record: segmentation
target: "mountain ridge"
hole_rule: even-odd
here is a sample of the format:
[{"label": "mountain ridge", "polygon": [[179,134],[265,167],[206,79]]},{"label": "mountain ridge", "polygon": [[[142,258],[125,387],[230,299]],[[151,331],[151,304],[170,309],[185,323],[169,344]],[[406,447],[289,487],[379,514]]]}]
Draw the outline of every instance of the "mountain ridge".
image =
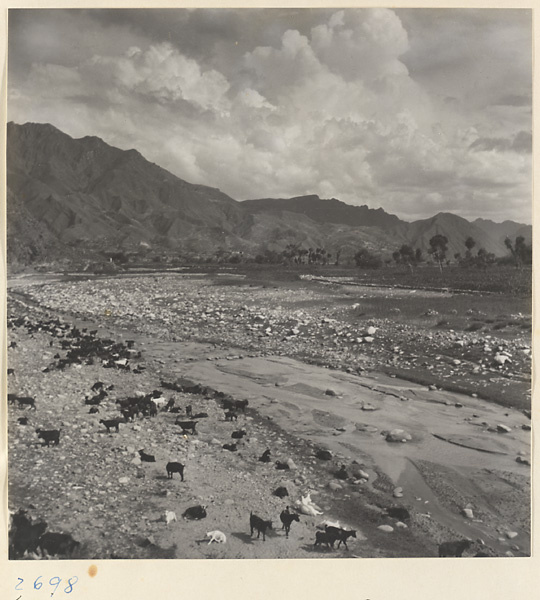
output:
[{"label": "mountain ridge", "polygon": [[217,188],[187,182],[148,160],[136,149],[122,150],[108,144],[96,135],[74,139],[50,124],[27,123],[21,126],[10,121],[7,129],[8,257],[23,261],[52,254],[61,255],[79,247],[99,252],[105,250],[138,250],[142,244],[173,255],[192,253],[208,255],[218,250],[230,250],[252,255],[269,250],[280,252],[289,244],[300,243],[310,247],[323,247],[332,252],[342,251],[350,257],[362,245],[388,256],[403,242],[427,250],[431,236],[439,232],[449,237],[449,256],[464,251],[464,240],[471,235],[480,247],[499,256],[507,253],[503,237],[530,232],[530,226],[509,221],[498,224],[482,218],[472,222],[452,213],[440,213],[430,218],[409,223],[381,209],[350,205],[335,198],[323,199],[314,194],[289,198],[265,198],[237,201]]}]

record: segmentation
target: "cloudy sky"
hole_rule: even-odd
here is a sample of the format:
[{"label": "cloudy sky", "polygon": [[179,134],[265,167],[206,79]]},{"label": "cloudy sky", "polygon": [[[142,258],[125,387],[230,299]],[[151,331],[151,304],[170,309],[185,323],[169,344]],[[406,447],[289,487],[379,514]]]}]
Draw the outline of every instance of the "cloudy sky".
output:
[{"label": "cloudy sky", "polygon": [[470,218],[481,217],[531,222],[531,155],[532,37],[531,10],[375,9],[67,10],[11,10],[9,16],[8,119],[17,122],[49,122],[75,138],[93,134],[122,149],[136,148],[147,158],[188,181],[217,187],[236,199],[314,194],[372,208],[381,207],[407,220],[429,217],[444,210]]}]

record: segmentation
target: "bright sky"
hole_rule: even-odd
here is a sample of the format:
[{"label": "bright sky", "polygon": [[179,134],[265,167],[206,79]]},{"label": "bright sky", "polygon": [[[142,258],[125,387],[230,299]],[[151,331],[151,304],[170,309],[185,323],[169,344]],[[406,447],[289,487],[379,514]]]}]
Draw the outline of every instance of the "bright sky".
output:
[{"label": "bright sky", "polygon": [[234,198],[287,197],[310,194],[374,208],[381,207],[407,220],[429,217],[444,210],[472,219],[478,217],[531,223],[532,29],[531,10],[376,9],[10,10],[8,118],[16,122],[49,122],[75,138],[93,134],[122,149],[137,148],[145,157],[190,182],[217,187]]}]

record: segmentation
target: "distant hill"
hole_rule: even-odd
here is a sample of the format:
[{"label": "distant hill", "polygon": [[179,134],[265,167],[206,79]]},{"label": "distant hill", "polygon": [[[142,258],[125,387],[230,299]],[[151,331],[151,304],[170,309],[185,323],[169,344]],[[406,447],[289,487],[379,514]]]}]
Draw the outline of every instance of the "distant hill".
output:
[{"label": "distant hill", "polygon": [[72,138],[49,124],[28,123],[24,125],[9,123],[7,129],[7,225],[8,261],[28,262],[46,259],[54,260],[109,251],[139,251],[142,247],[171,256],[188,253],[210,255],[217,251],[240,251],[250,256],[269,250],[280,252],[289,244],[299,244],[305,248],[323,248],[334,256],[340,251],[344,263],[362,245],[387,257],[404,242],[427,251],[430,238],[438,232],[447,236],[450,243],[449,256],[465,251],[464,240],[471,235],[478,245],[499,256],[508,254],[503,238],[523,235],[530,241],[532,227],[508,221],[499,224],[480,218],[472,223],[456,215],[441,213],[429,219],[408,223],[381,209],[371,209],[366,206],[352,206],[333,198],[326,200],[314,195],[283,199],[261,199],[239,202],[215,188],[186,182],[147,160],[136,150],[124,151],[113,147],[96,137]]},{"label": "distant hill", "polygon": [[385,229],[403,222],[396,216],[385,212],[382,208],[376,209],[371,209],[366,206],[352,206],[333,198],[325,200],[316,195],[309,195],[286,199],[263,199],[247,200],[242,202],[249,212],[256,213],[266,212],[279,213],[285,211],[291,213],[300,213],[320,223],[329,223],[342,224],[350,226],[379,227]]}]

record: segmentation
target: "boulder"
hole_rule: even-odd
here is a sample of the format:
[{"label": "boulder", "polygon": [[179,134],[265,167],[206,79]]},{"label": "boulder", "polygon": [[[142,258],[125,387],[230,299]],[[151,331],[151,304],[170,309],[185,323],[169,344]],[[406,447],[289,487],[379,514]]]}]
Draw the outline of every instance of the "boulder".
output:
[{"label": "boulder", "polygon": [[497,424],[497,431],[501,433],[508,433],[512,431],[513,430],[509,427],[505,425],[501,424]]},{"label": "boulder", "polygon": [[394,529],[392,526],[388,525],[382,525],[378,526],[378,528],[379,530],[385,532],[390,533],[394,531]]},{"label": "boulder", "polygon": [[389,442],[406,442],[412,440],[412,436],[404,430],[400,429],[394,429],[387,433],[385,439]]},{"label": "boulder", "polygon": [[403,497],[403,488],[401,487],[396,487],[393,491],[393,495],[395,498],[399,498]]}]

